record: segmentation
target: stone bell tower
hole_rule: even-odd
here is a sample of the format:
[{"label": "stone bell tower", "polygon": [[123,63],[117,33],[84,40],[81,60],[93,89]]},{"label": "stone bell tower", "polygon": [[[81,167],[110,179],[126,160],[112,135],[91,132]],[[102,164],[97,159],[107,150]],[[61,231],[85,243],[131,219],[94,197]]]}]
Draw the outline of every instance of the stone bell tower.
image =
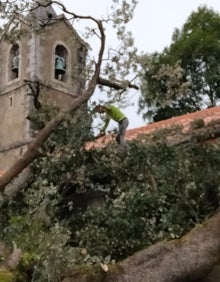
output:
[{"label": "stone bell tower", "polygon": [[[73,99],[79,95],[81,95],[83,83],[83,72],[87,46],[79,36],[64,15],[57,15],[52,6],[40,7],[35,8],[27,18],[17,19],[19,22],[19,29],[22,30],[22,36],[17,40],[7,39],[7,30],[5,30],[0,38],[0,126],[0,170],[7,170],[23,153],[32,139],[30,123],[27,118],[32,112],[40,109],[40,105],[44,103],[54,104],[64,108]],[[39,94],[39,100],[37,105],[34,96]],[[10,21],[6,28],[10,29]]]}]

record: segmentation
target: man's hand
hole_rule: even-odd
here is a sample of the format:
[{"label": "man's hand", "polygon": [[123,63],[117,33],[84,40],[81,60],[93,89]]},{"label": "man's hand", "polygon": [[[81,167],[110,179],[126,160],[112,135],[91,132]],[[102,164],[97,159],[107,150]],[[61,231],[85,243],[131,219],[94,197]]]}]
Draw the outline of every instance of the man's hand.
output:
[{"label": "man's hand", "polygon": [[95,138],[96,139],[100,138],[101,137],[105,136],[105,132],[101,131],[100,132]]}]

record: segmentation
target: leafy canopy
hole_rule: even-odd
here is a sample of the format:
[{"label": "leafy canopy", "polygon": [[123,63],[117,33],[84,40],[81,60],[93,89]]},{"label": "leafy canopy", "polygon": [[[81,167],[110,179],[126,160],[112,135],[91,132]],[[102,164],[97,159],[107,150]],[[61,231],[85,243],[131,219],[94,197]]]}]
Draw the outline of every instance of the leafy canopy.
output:
[{"label": "leafy canopy", "polygon": [[164,119],[190,112],[196,111],[205,107],[215,106],[219,102],[220,96],[220,71],[219,67],[220,51],[219,43],[220,37],[220,15],[213,10],[203,6],[191,14],[181,29],[176,29],[173,35],[171,45],[163,50],[160,54],[156,53],[148,56],[146,54],[145,63],[143,66],[142,83],[142,96],[139,103],[140,109],[143,113],[145,118],[148,117],[158,120]]},{"label": "leafy canopy", "polygon": [[160,240],[179,237],[216,210],[219,206],[220,193],[219,188],[220,175],[219,170],[219,146],[201,145],[195,143],[173,147],[169,147],[163,143],[164,136],[163,132],[149,138],[129,142],[129,151],[127,155],[121,155],[114,143],[101,150],[84,150],[84,144],[85,138],[89,138],[87,125],[89,123],[80,116],[75,120],[67,118],[55,134],[51,135],[41,153],[41,157],[35,161],[32,168],[34,175],[27,190],[21,191],[17,198],[3,214],[0,224],[1,228],[1,239],[8,242],[14,241],[25,251],[39,261],[32,271],[39,280],[48,275],[56,281],[54,277],[60,277],[63,270],[67,265],[86,264],[101,262],[112,263],[128,256]]}]

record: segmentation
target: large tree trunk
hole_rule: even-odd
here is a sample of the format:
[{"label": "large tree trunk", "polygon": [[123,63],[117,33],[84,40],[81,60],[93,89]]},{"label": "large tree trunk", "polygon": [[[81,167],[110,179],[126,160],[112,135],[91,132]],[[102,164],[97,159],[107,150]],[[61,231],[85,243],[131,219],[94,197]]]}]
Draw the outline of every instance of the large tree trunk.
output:
[{"label": "large tree trunk", "polygon": [[[62,282],[91,282],[89,281],[98,282],[191,282],[220,282],[220,276],[220,211],[211,218],[203,223],[203,225],[198,225],[182,238],[170,241],[165,241],[157,243],[146,249],[136,253],[115,266],[110,266],[109,271],[105,272],[100,266],[92,266],[85,269],[72,270]],[[91,281],[89,277],[92,277]]]}]

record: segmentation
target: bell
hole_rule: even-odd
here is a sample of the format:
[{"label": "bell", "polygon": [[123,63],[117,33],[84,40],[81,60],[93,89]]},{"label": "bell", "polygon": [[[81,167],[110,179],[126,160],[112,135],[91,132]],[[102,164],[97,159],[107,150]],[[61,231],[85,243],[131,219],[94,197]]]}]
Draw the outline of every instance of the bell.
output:
[{"label": "bell", "polygon": [[12,60],[12,64],[11,69],[12,71],[17,73],[19,68],[19,56],[17,55],[15,56],[14,56]]},{"label": "bell", "polygon": [[57,75],[60,74],[64,74],[65,72],[65,62],[64,58],[60,56],[56,56],[55,63],[55,72]]}]

